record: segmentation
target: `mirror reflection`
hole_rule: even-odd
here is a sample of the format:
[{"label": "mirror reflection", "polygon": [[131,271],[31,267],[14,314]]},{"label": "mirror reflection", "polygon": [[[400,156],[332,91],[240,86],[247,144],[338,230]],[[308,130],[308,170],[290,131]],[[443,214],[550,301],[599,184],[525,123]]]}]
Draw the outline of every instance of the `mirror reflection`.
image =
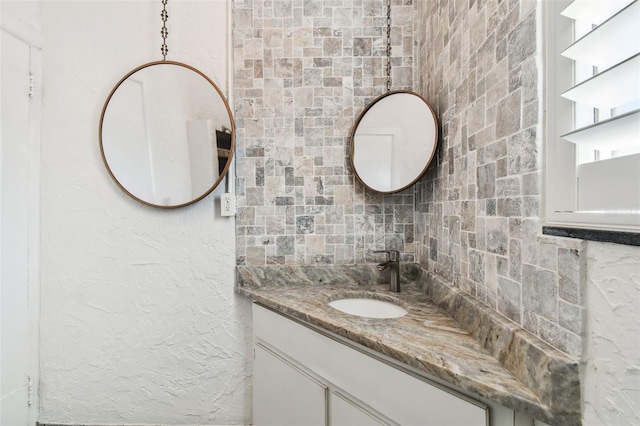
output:
[{"label": "mirror reflection", "polygon": [[142,65],[128,74],[115,86],[104,106],[100,126],[100,142],[103,158],[111,175],[119,186],[132,197],[145,204],[165,208],[181,207],[200,200],[212,191],[221,181],[230,165],[234,149],[233,120],[228,104],[218,87],[207,77],[195,68],[181,63],[169,61],[159,61]]},{"label": "mirror reflection", "polygon": [[435,152],[438,135],[436,116],[432,108],[419,94],[407,91],[394,91],[381,96],[372,102],[359,117],[352,131],[350,157],[356,177],[368,188],[383,193],[392,193],[402,191],[417,181],[425,172]]}]

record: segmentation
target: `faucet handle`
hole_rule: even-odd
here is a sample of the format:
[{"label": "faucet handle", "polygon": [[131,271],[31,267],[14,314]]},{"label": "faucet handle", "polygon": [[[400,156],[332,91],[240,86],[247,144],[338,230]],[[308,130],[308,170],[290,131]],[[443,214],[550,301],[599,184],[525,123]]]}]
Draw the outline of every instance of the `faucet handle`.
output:
[{"label": "faucet handle", "polygon": [[374,253],[385,253],[389,256],[389,260],[392,261],[399,261],[399,251],[395,250],[378,250],[373,252]]}]

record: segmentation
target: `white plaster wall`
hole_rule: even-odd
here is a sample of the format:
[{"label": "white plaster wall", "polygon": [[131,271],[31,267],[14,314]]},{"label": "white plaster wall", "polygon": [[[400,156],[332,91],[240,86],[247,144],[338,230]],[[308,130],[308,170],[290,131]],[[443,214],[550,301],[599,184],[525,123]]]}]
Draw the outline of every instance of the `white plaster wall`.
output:
[{"label": "white plaster wall", "polygon": [[[221,191],[190,207],[170,212],[145,207],[127,198],[110,179],[101,162],[98,146],[98,119],[102,105],[113,84],[130,69],[142,63],[159,59],[159,2],[46,2],[42,7],[45,55],[42,216],[41,422],[98,423],[244,423],[250,418],[248,306],[233,295],[234,236],[232,219],[218,217],[213,200]],[[584,373],[585,425],[640,424],[639,403],[640,292],[639,271],[640,248],[589,242],[588,251],[586,333],[586,361]],[[226,92],[225,73],[219,58],[222,42],[208,31],[219,31],[217,20],[225,16],[208,10],[220,6],[214,1],[204,3],[171,1],[169,58],[191,63],[210,75]],[[18,16],[39,15],[38,3],[2,1],[2,8]]]},{"label": "white plaster wall", "polygon": [[10,18],[16,19],[21,22],[25,29],[29,29],[39,33],[41,32],[41,23],[39,2],[31,1],[10,1],[4,0],[0,2],[0,15],[6,13],[11,16]]},{"label": "white plaster wall", "polygon": [[[234,296],[234,219],[219,217],[217,201],[222,188],[195,205],[176,210],[161,210],[144,206],[127,197],[112,181],[101,161],[98,140],[99,117],[103,104],[113,85],[128,71],[145,62],[160,59],[161,1],[46,1],[41,3],[44,49],[44,89],[42,165],[41,346],[40,422],[87,424],[159,423],[168,424],[240,424],[250,419],[250,336],[248,303]],[[186,62],[206,73],[226,92],[226,1],[195,1],[169,1],[169,59]]]},{"label": "white plaster wall", "polygon": [[583,417],[585,426],[636,425],[640,424],[640,247],[603,243],[589,242],[587,249],[587,269],[585,347],[585,361],[583,371],[583,386],[584,398]]}]

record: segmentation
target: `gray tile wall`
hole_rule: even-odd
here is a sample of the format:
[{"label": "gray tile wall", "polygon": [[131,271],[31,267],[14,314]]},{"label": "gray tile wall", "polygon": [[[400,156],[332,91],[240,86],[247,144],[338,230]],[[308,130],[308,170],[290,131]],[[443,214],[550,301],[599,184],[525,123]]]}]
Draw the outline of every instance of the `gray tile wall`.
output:
[{"label": "gray tile wall", "polygon": [[[372,261],[371,250],[384,248],[401,250],[404,261],[414,261],[414,188],[400,194],[383,196],[366,190],[354,179],[347,159],[348,137],[354,122],[366,104],[386,91],[386,0],[234,0],[234,94],[237,131],[237,263],[249,265],[277,264],[358,263]],[[393,0],[392,56],[394,89],[411,88],[413,79],[413,5],[408,1]]]},{"label": "gray tile wall", "polygon": [[441,122],[442,136],[435,165],[417,185],[416,202],[416,255],[419,262],[539,337],[575,357],[580,356],[583,312],[584,245],[578,240],[541,236],[541,136],[539,67],[536,62],[537,44],[536,2],[529,0],[461,0],[416,1],[416,36],[419,45],[416,63],[416,87],[436,108]]},{"label": "gray tile wall", "polygon": [[539,98],[539,71],[536,61],[537,22],[535,0],[393,0],[393,89],[414,88],[436,107],[441,125],[441,139],[437,155],[427,174],[416,186],[399,194],[383,196],[366,190],[353,178],[346,154],[350,128],[366,104],[385,91],[385,0],[234,0],[234,92],[237,133],[237,263],[243,265],[375,262],[370,251],[384,248],[401,250],[404,261],[417,261],[549,343],[576,357],[580,356],[583,311],[584,247],[580,241],[540,236],[541,138]]}]

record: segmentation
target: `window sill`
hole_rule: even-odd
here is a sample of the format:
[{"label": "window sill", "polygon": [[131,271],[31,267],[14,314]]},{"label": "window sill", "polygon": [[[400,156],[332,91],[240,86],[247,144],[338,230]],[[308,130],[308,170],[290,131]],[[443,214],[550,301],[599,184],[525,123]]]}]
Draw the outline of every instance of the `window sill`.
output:
[{"label": "window sill", "polygon": [[549,226],[543,226],[542,233],[546,235],[574,238],[592,241],[604,242],[628,245],[636,246],[640,246],[640,233],[603,230],[586,229]]}]

